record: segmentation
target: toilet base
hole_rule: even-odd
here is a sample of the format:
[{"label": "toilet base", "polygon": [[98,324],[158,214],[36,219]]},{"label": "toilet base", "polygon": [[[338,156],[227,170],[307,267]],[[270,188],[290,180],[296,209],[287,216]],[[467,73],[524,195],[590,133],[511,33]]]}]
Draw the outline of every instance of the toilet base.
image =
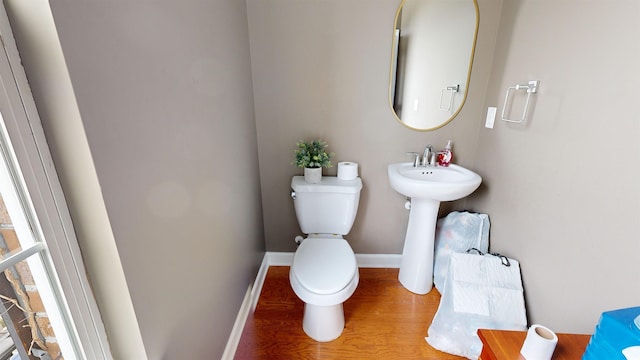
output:
[{"label": "toilet base", "polygon": [[337,339],[343,331],[345,323],[343,307],[342,303],[336,305],[324,306],[313,305],[305,303],[303,319],[303,329],[308,336],[317,341],[322,342],[327,342]]}]

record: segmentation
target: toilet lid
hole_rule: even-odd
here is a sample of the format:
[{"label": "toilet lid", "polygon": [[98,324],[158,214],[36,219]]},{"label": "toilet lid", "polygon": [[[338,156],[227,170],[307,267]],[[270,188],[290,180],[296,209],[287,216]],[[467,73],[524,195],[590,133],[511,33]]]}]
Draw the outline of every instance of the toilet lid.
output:
[{"label": "toilet lid", "polygon": [[295,253],[292,265],[292,270],[300,284],[310,291],[319,294],[331,294],[339,291],[346,287],[353,278],[357,270],[357,265],[354,253],[346,240],[337,238],[309,238],[304,240]]}]

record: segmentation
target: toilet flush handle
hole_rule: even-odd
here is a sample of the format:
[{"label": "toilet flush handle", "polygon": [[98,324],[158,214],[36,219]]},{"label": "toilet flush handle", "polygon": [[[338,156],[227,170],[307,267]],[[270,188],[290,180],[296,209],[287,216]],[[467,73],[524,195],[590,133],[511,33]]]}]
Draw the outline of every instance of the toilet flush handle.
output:
[{"label": "toilet flush handle", "polygon": [[292,188],[291,193],[291,195],[290,193],[292,199],[295,200],[296,200],[296,194],[294,190]]}]

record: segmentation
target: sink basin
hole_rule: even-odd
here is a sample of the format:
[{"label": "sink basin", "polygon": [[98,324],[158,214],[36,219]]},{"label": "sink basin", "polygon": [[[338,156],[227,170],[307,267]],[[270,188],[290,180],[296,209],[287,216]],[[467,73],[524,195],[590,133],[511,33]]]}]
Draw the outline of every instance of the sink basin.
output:
[{"label": "sink basin", "polygon": [[479,175],[461,166],[453,164],[448,167],[413,167],[413,163],[395,163],[388,166],[388,175],[391,187],[402,195],[413,198],[428,199],[440,201],[451,201],[460,199],[469,195],[478,188],[482,180]]},{"label": "sink basin", "polygon": [[425,294],[432,290],[433,282],[433,262],[435,233],[438,211],[440,202],[457,200],[467,196],[478,188],[482,180],[479,175],[458,165],[453,164],[448,167],[414,167],[412,163],[395,163],[388,166],[388,175],[391,187],[401,194],[411,199],[410,211],[398,278],[402,285],[409,290],[418,294]]}]

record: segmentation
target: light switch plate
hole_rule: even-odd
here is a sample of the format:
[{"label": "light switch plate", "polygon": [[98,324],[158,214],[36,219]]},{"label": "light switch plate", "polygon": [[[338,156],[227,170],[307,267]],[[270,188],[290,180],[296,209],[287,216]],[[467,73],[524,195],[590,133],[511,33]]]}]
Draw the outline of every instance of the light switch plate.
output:
[{"label": "light switch plate", "polygon": [[488,107],[486,118],[485,127],[488,128],[493,128],[494,126],[497,109],[496,107]]}]

